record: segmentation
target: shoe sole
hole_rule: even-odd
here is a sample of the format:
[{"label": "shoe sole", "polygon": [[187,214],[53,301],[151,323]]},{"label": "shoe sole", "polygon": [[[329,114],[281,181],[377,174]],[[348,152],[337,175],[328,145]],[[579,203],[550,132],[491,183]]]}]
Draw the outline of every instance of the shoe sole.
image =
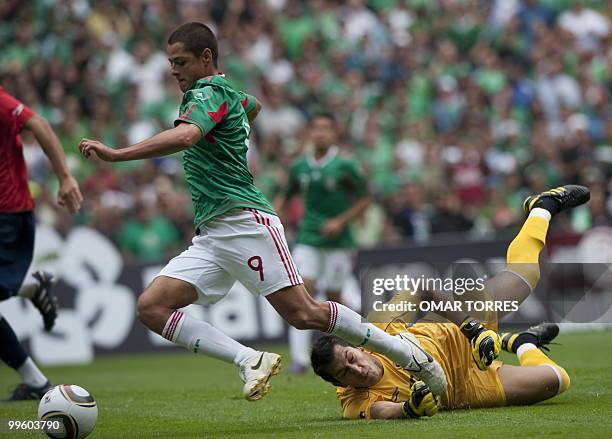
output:
[{"label": "shoe sole", "polygon": [[523,208],[526,213],[529,213],[532,209],[534,204],[542,197],[550,197],[555,198],[555,195],[560,196],[554,192],[565,191],[569,193],[573,190],[577,190],[582,191],[582,189],[586,189],[586,193],[581,194],[583,198],[571,200],[569,204],[560,206],[559,212],[579,206],[587,203],[590,199],[590,192],[588,188],[580,185],[565,185],[545,191],[540,194],[532,195],[526,198],[523,203]]},{"label": "shoe sole", "polygon": [[[547,328],[546,333],[550,336],[546,337],[542,336],[537,338],[539,338],[539,343],[537,344],[545,345],[550,343],[558,336],[559,332],[559,326],[555,324],[547,324],[546,327]],[[532,330],[528,329],[528,330],[524,332],[530,332],[538,336],[538,330]]]},{"label": "shoe sole", "polygon": [[[37,271],[32,275],[40,282],[44,282],[46,285],[42,289],[42,294],[36,299],[32,299],[32,302],[43,318],[45,332],[50,332],[55,325],[56,320],[58,316],[58,305],[56,296],[50,291],[57,282],[57,278],[49,273],[42,271]],[[42,299],[44,296],[47,302],[47,307],[43,309]]]},{"label": "shoe sole", "polygon": [[257,401],[263,398],[269,392],[271,387],[268,383],[271,377],[277,375],[281,371],[282,365],[282,356],[279,355],[276,361],[272,366],[269,374],[259,379],[256,383],[251,389],[251,392],[247,395],[245,395],[245,398],[250,401]]}]

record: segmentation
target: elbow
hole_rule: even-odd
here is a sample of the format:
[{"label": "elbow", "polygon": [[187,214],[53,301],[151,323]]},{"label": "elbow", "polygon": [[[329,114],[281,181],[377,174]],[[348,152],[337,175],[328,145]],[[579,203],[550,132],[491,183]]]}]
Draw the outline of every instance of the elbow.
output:
[{"label": "elbow", "polygon": [[187,135],[182,135],[177,138],[177,147],[181,150],[187,149],[191,147],[192,145],[196,143],[196,141],[193,141],[191,137]]},{"label": "elbow", "polygon": [[189,148],[198,142],[202,136],[200,130],[197,126],[193,125],[188,125],[180,130],[176,138],[177,147],[181,150]]}]

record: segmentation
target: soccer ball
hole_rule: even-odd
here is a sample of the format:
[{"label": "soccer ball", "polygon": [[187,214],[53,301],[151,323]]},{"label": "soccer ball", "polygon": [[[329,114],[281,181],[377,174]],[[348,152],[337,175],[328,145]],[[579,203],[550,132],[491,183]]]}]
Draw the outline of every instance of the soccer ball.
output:
[{"label": "soccer ball", "polygon": [[89,435],[94,428],[97,420],[98,410],[96,402],[93,396],[87,391],[81,387],[76,385],[67,385],[63,384],[54,387],[43,396],[39,404],[38,413],[38,419],[41,421],[46,421],[44,430],[47,435],[52,438],[82,439]]}]

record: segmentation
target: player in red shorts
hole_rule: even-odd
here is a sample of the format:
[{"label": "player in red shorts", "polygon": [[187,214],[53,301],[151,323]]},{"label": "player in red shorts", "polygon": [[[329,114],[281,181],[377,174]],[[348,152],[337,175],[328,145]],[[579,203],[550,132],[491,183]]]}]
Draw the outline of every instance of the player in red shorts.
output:
[{"label": "player in red shorts", "polygon": [[[30,130],[51,162],[53,170],[59,181],[58,203],[74,214],[79,209],[83,199],[76,181],[69,172],[61,144],[46,119],[35,113],[0,87],[0,301],[15,296],[25,297],[31,300],[43,317],[45,330],[49,331],[53,327],[57,313],[55,299],[49,292],[52,282],[52,277],[49,273],[38,271],[32,275],[33,281],[23,283],[33,256],[35,229],[33,213],[34,203],[29,190],[26,166],[20,134],[23,129]],[[39,399],[49,387],[49,382],[25,351],[7,321],[0,314],[0,359],[18,372],[23,382],[18,385],[8,400],[12,401],[30,399]]]}]

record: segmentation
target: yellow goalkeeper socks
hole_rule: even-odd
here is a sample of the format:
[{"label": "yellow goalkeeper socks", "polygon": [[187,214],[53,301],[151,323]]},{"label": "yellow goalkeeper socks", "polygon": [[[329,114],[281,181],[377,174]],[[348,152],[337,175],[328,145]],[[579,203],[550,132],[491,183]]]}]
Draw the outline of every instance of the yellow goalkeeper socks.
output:
[{"label": "yellow goalkeeper socks", "polygon": [[521,366],[541,366],[550,367],[555,373],[558,379],[559,385],[557,392],[559,394],[567,390],[570,385],[570,379],[565,369],[557,364],[536,347],[536,345],[531,343],[524,343],[519,346],[517,350],[517,355]]},{"label": "yellow goalkeeper socks", "polygon": [[544,209],[538,208],[534,208],[530,213],[519,233],[508,247],[507,256],[507,270],[516,274],[524,280],[533,290],[537,284],[540,277],[539,260],[539,254],[544,246],[550,218],[550,213]]}]

